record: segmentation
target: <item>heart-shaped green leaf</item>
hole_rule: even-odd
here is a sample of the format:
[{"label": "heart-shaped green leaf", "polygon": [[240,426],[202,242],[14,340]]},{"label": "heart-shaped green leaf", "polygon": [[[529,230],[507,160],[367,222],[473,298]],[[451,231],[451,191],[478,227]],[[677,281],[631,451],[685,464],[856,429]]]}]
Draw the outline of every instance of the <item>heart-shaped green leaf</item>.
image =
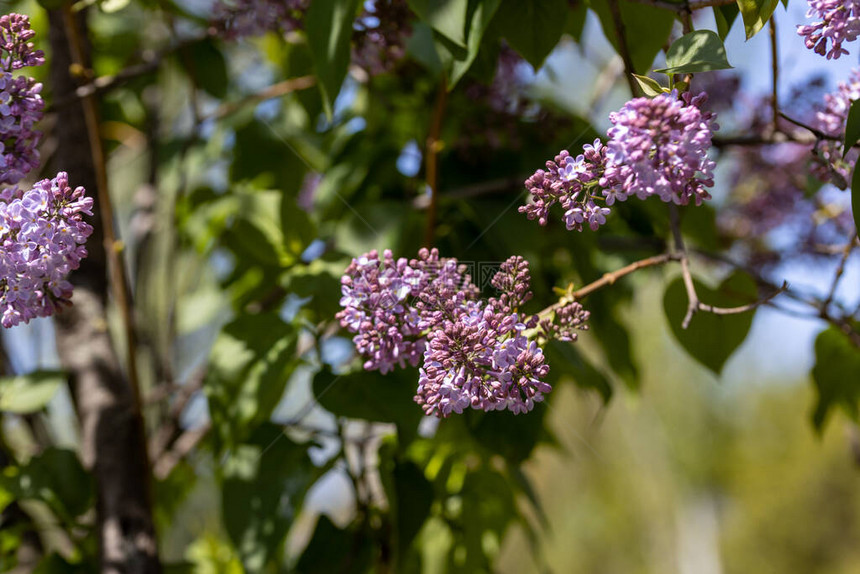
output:
[{"label": "heart-shaped green leaf", "polygon": [[36,412],[44,408],[67,378],[61,371],[38,371],[27,375],[0,378],[0,411],[24,414]]},{"label": "heart-shaped green leaf", "polygon": [[857,100],[852,100],[847,118],[844,136],[844,145],[843,158],[857,144],[860,139],[860,105]]},{"label": "heart-shaped green leaf", "polygon": [[818,394],[818,401],[813,416],[813,423],[818,430],[822,429],[831,408],[839,406],[851,419],[858,420],[860,397],[860,351],[845,334],[835,327],[830,327],[817,337],[815,343],[816,362],[811,374]]},{"label": "heart-shaped green leaf", "polygon": [[778,3],[778,0],[737,0],[737,4],[742,15],[744,23],[747,41],[762,29],[773,13]]},{"label": "heart-shaped green leaf", "polygon": [[[688,301],[683,279],[678,277],[669,286],[664,295],[664,309],[674,336],[691,356],[718,376],[728,359],[744,341],[751,327],[754,312],[726,315],[718,315],[701,311],[694,316],[686,330],[681,327],[686,314]],[[755,282],[747,273],[736,272],[730,276],[715,290],[708,287],[698,281],[694,281],[699,299],[703,302],[718,307],[735,307],[755,301],[757,294]]]},{"label": "heart-shaped green leaf", "polygon": [[667,67],[655,71],[668,74],[682,74],[695,73],[732,68],[727,59],[725,48],[718,34],[708,30],[699,30],[687,34],[675,41],[669,48],[666,58]]}]

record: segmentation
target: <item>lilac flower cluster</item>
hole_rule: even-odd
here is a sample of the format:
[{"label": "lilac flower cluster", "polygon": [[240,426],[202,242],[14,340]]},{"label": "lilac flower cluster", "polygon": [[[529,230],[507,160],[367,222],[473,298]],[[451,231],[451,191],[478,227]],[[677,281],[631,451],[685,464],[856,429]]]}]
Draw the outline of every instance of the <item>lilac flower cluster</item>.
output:
[{"label": "lilac flower cluster", "polygon": [[229,40],[261,35],[271,31],[279,31],[285,34],[303,27],[303,18],[310,5],[310,0],[218,0],[213,8],[212,25],[213,29]]},{"label": "lilac flower cluster", "polygon": [[385,251],[381,259],[377,251],[373,251],[353,260],[342,278],[342,296],[340,303],[344,309],[337,314],[341,325],[357,335],[353,339],[359,354],[366,358],[365,370],[379,370],[383,373],[391,371],[394,367],[417,366],[425,348],[424,333],[439,320],[440,316],[476,296],[477,290],[456,259],[440,259],[437,250],[422,249],[417,260],[394,259],[390,250]]},{"label": "lilac flower cluster", "polygon": [[72,293],[72,286],[67,280],[68,274],[79,266],[80,262],[87,254],[84,245],[93,228],[82,220],[83,214],[92,215],[93,200],[86,196],[82,186],[73,190],[69,185],[67,174],[61,171],[54,179],[41,181],[25,192],[13,187],[0,191],[0,307],[2,326],[8,328],[36,317],[49,316],[63,304],[68,304]]},{"label": "lilac flower cluster", "polygon": [[[843,42],[855,41],[860,34],[860,0],[808,0],[809,8],[806,18],[814,18],[818,20],[809,25],[798,26],[798,34],[805,37],[805,46],[821,55],[826,55],[827,59],[838,59],[841,55],[850,53],[842,47]],[[828,51],[828,40],[831,44]]]},{"label": "lilac flower cluster", "polygon": [[610,210],[600,204],[608,206],[634,195],[641,200],[655,195],[663,201],[686,205],[692,200],[697,206],[711,197],[705,188],[713,185],[714,162],[707,155],[714,131],[718,128],[714,114],[701,110],[708,97],[704,92],[695,97],[674,92],[650,98],[637,98],[630,101],[609,117],[614,126],[608,130],[608,142],[605,146],[598,140],[584,147],[583,153],[575,157],[564,149],[553,161],[547,162],[547,171],[539,170],[525,182],[533,202],[518,209],[530,219],[537,219],[541,225],[546,224],[550,207],[558,202],[565,211],[563,219],[568,229],[581,231],[586,223],[593,231],[603,225]]},{"label": "lilac flower cluster", "polygon": [[852,101],[860,98],[860,68],[854,68],[847,82],[840,82],[837,91],[824,96],[824,108],[817,112],[811,124],[826,135],[836,139],[820,141],[816,147],[818,161],[813,166],[812,173],[824,182],[832,182],[842,189],[846,188],[851,179],[851,173],[860,153],[857,148],[853,149],[843,158],[843,149],[842,140],[844,136],[848,114]]},{"label": "lilac flower cluster", "polygon": [[33,128],[41,118],[44,105],[40,95],[42,85],[30,77],[13,75],[13,71],[26,67],[41,65],[45,62],[43,52],[35,49],[31,40],[34,35],[27,16],[13,13],[0,17],[0,183],[15,184],[38,165],[39,155],[36,147],[42,134]]},{"label": "lilac flower cluster", "polygon": [[406,54],[406,43],[412,32],[412,14],[405,0],[372,0],[364,3],[364,8],[354,24],[352,59],[353,63],[367,71],[371,75],[377,75],[391,70]]},{"label": "lilac flower cluster", "polygon": [[366,359],[364,369],[386,372],[397,366],[416,365],[423,358],[415,400],[428,415],[445,417],[468,408],[484,410],[510,410],[516,414],[529,412],[552,388],[544,380],[549,370],[539,343],[550,337],[574,341],[573,329],[584,329],[588,314],[577,304],[567,305],[555,313],[556,321],[521,314],[519,308],[532,297],[528,263],[521,257],[512,257],[502,264],[491,282],[501,295],[479,301],[477,289],[456,259],[440,259],[437,251],[423,249],[415,260],[394,259],[389,250],[381,257],[374,251],[353,260],[342,279],[342,310],[337,316],[343,326],[355,334],[356,349]]},{"label": "lilac flower cluster", "polygon": [[[352,61],[371,75],[375,75],[389,71],[406,53],[405,45],[412,31],[411,23],[412,15],[406,0],[367,0],[362,11],[353,24],[353,42]],[[211,29],[229,40],[258,36],[270,32],[278,32],[284,34],[303,29],[305,16],[310,6],[310,0],[216,0],[211,21]]]}]

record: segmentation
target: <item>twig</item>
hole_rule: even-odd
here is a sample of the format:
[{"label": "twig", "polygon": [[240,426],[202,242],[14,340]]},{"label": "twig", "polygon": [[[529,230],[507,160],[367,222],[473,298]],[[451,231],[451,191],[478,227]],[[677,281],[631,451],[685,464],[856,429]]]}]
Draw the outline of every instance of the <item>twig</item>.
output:
[{"label": "twig", "polygon": [[[126,340],[128,376],[132,391],[134,416],[142,418],[141,397],[137,369],[134,319],[131,303],[129,299],[129,286],[125,268],[119,252],[121,244],[116,236],[112,204],[109,191],[106,162],[99,129],[97,104],[94,94],[83,97],[82,103],[95,172],[98,201],[104,235],[104,247],[109,261],[112,292],[122,317]],[[68,32],[72,63],[81,70],[86,70],[82,40],[71,7],[68,3],[63,9],[64,22]]]},{"label": "twig", "polygon": [[841,138],[836,136],[831,136],[813,127],[798,120],[792,118],[780,110],[778,113],[780,117],[793,124],[809,131],[815,135],[819,140],[841,141]]},{"label": "twig", "polygon": [[846,263],[856,243],[855,234],[856,232],[852,229],[850,235],[849,233],[850,240],[844,247],[842,251],[842,256],[836,270],[827,296],[820,308],[825,312],[833,301],[836,293],[839,282],[844,272]]},{"label": "twig", "polygon": [[679,253],[683,280],[688,298],[688,305],[686,314],[682,322],[682,329],[687,329],[693,316],[699,309],[699,301],[690,269],[688,257],[680,228],[679,216],[677,206],[670,203],[670,222],[676,251]]},{"label": "twig", "polygon": [[727,315],[744,313],[754,309],[760,305],[768,302],[778,295],[785,292],[788,288],[787,281],[764,298],[751,303],[734,307],[719,307],[701,302],[697,294],[689,263],[689,258],[684,244],[680,226],[677,206],[670,204],[670,223],[676,250],[680,256],[682,276],[688,298],[688,304],[687,311],[681,325],[683,329],[687,329],[695,313],[701,311],[719,315]]},{"label": "twig", "polygon": [[609,0],[609,6],[618,42],[619,52],[624,63],[625,77],[631,91],[631,95],[635,96],[639,94],[639,89],[633,77],[635,71],[627,42],[625,27],[623,21],[618,3],[618,0]]},{"label": "twig", "polygon": [[425,151],[426,159],[426,182],[431,194],[428,208],[424,243],[427,248],[431,247],[433,243],[437,216],[438,198],[438,153],[441,148],[440,136],[447,99],[447,84],[443,76],[438,89],[431,127],[427,138]]},{"label": "twig", "polygon": [[572,301],[578,301],[586,297],[592,293],[606,286],[614,284],[618,280],[623,277],[641,269],[661,265],[673,261],[680,261],[680,255],[675,253],[665,253],[636,261],[626,266],[615,271],[606,273],[600,278],[565,296],[559,301],[541,311],[540,314],[545,314],[557,310]]},{"label": "twig", "polygon": [[167,478],[178,463],[192,451],[208,433],[211,429],[211,422],[209,422],[198,428],[189,430],[184,433],[173,443],[172,448],[160,455],[154,463],[153,468],[154,476],[159,480],[163,480]]},{"label": "twig", "polygon": [[197,391],[202,389],[205,377],[205,370],[201,369],[195,376],[184,385],[178,388],[177,396],[167,415],[167,421],[161,425],[153,438],[150,450],[152,454],[152,460],[157,461],[172,447],[172,443],[180,428],[179,420],[183,412]]},{"label": "twig", "polygon": [[167,49],[145,57],[143,62],[129,66],[113,75],[100,76],[78,87],[74,92],[54,100],[45,113],[49,113],[56,109],[61,108],[91,96],[102,94],[135,78],[154,72],[158,69],[165,58],[179,51],[205,40],[208,35],[204,35],[185,40]]},{"label": "twig", "polygon": [[312,87],[316,84],[316,80],[314,76],[300,76],[302,77],[293,78],[274,84],[258,92],[246,96],[238,101],[225,103],[221,105],[213,112],[202,117],[201,120],[205,121],[210,119],[219,120],[229,116],[235,113],[248,105],[254,104],[286,95],[293,92],[303,90]]},{"label": "twig", "polygon": [[580,300],[597,290],[605,286],[614,284],[618,279],[641,269],[664,264],[673,261],[680,261],[680,255],[676,253],[666,253],[637,261],[615,271],[605,274],[599,279],[577,290],[572,293],[572,298],[576,300]]},{"label": "twig", "polygon": [[[836,317],[822,307],[821,301],[814,297],[803,295],[790,288],[780,287],[769,281],[753,270],[746,266],[732,260],[724,255],[709,252],[702,250],[696,250],[697,254],[708,259],[720,262],[745,271],[752,276],[759,285],[779,290],[788,297],[815,310],[814,314],[804,315],[795,315],[810,319],[821,319],[836,327],[845,334],[854,345],[860,348],[860,333],[853,326],[847,317]],[[790,313],[786,308],[778,308],[781,312]],[[772,303],[768,304],[775,307]]]}]

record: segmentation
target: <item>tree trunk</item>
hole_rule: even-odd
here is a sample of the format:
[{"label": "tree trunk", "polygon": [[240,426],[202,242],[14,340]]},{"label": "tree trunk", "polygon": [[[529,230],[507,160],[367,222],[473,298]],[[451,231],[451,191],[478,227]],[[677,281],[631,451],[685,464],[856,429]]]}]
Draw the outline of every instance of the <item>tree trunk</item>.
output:
[{"label": "tree trunk", "polygon": [[[124,374],[107,328],[107,268],[100,217],[97,205],[91,222],[95,230],[87,246],[90,254],[70,279],[75,286],[72,306],[56,316],[58,352],[63,366],[69,373],[72,391],[81,426],[83,464],[94,474],[97,486],[97,523],[101,572],[131,574],[156,574],[161,572],[151,506],[149,465],[147,459],[143,421],[135,402],[129,382]],[[54,132],[57,142],[55,170],[68,172],[71,186],[83,185],[91,196],[96,196],[96,179],[82,106],[78,103],[57,108]],[[72,93],[77,86],[70,72],[70,49],[61,11],[50,11],[51,80],[54,96],[60,98]],[[83,38],[87,37],[85,20],[82,14],[79,25]]]}]

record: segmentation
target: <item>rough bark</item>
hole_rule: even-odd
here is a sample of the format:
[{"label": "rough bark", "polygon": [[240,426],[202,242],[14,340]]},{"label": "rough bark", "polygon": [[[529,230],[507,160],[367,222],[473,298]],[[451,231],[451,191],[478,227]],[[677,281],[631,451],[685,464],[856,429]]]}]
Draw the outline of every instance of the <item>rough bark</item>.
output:
[{"label": "rough bark", "polygon": [[[113,574],[155,574],[161,572],[151,506],[149,468],[146,452],[143,421],[135,405],[132,389],[123,371],[108,330],[106,312],[108,287],[106,257],[99,213],[90,221],[96,229],[87,246],[90,254],[71,279],[75,287],[73,305],[57,315],[57,346],[62,365],[69,373],[78,416],[81,423],[82,457],[84,465],[93,472],[97,486],[97,522],[101,571]],[[71,185],[83,185],[95,196],[96,180],[83,111],[79,102],[56,110],[57,119],[53,134],[57,140],[55,170],[68,171]],[[49,12],[51,57],[50,81],[54,95],[61,98],[73,93],[77,85],[70,72],[69,44],[61,12]],[[86,38],[86,26],[82,16],[80,26]]]}]

